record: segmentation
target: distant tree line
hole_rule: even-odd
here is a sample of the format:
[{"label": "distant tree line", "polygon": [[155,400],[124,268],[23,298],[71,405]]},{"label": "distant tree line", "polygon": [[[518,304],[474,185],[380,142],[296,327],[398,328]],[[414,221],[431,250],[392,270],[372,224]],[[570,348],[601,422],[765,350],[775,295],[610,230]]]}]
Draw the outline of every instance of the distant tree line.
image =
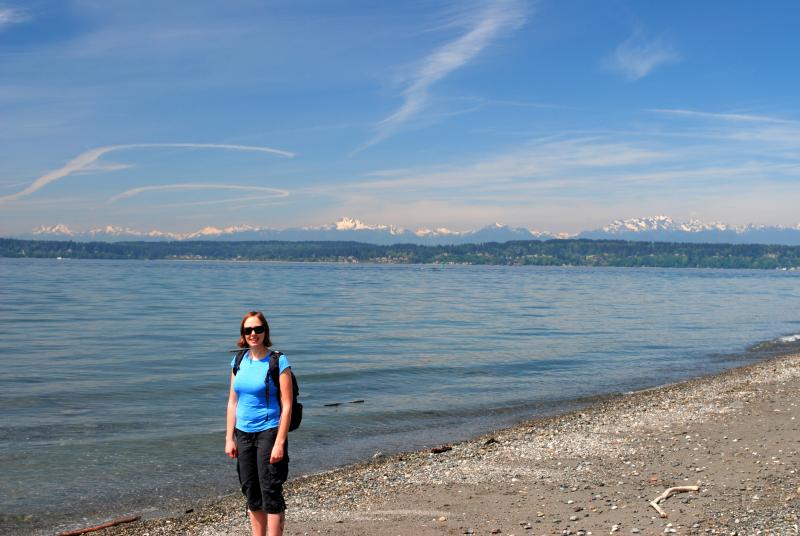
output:
[{"label": "distant tree line", "polygon": [[338,262],[509,265],[650,267],[787,269],[800,267],[800,246],[745,244],[706,244],[626,241],[614,240],[573,240],[521,241],[443,246],[400,244],[387,246],[353,242],[323,241],[237,241],[123,242],[115,243],[0,239],[0,256],[23,258],[138,259],[236,260],[322,262]]}]

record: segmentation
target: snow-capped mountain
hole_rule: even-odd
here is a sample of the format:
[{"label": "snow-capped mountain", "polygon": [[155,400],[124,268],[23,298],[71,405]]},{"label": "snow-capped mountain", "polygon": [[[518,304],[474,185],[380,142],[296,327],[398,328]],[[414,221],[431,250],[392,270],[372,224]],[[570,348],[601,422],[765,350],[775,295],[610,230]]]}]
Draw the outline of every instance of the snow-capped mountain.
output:
[{"label": "snow-capped mountain", "polygon": [[677,222],[666,216],[649,217],[621,220],[617,220],[599,229],[583,232],[577,235],[578,238],[597,239],[616,239],[640,241],[680,242],[701,243],[730,243],[739,244],[746,243],[800,245],[800,225],[795,227],[771,226],[752,224],[736,226],[720,222],[704,222],[694,219],[684,222]]},{"label": "snow-capped mountain", "polygon": [[144,232],[125,227],[107,226],[80,232],[74,231],[65,225],[41,226],[29,234],[17,238],[108,242],[138,240],[148,241],[217,240],[347,241],[355,241],[385,245],[403,243],[426,245],[438,245],[511,241],[516,240],[543,240],[559,238],[614,239],[620,240],[707,243],[748,243],[800,245],[800,225],[793,227],[754,225],[735,226],[719,222],[706,223],[694,219],[684,222],[677,222],[666,216],[616,220],[601,228],[576,234],[541,232],[497,223],[476,230],[456,231],[442,227],[433,229],[421,228],[414,231],[391,225],[365,223],[353,218],[342,218],[331,224],[315,227],[276,229],[246,225],[219,228],[210,226],[189,233],[177,233],[154,230]]},{"label": "snow-capped mountain", "polygon": [[342,218],[333,223],[317,227],[275,229],[243,225],[222,228],[208,227],[190,233],[176,233],[153,230],[145,232],[123,227],[109,226],[77,232],[62,224],[38,227],[30,234],[17,238],[36,239],[89,241],[119,241],[142,240],[148,241],[183,240],[242,240],[329,241],[355,241],[386,245],[401,243],[428,245],[456,244],[556,238],[556,235],[520,228],[514,228],[497,223],[480,229],[463,232],[443,228],[431,229],[424,228],[413,231],[396,226],[379,224],[368,224],[353,218]]},{"label": "snow-capped mountain", "polygon": [[376,231],[387,232],[393,235],[401,235],[406,232],[403,228],[394,226],[378,224],[367,224],[354,218],[344,217],[332,224],[320,227],[305,227],[302,229],[313,230],[317,230],[322,229],[326,230],[347,231]]},{"label": "snow-capped mountain", "polygon": [[677,231],[684,232],[700,232],[712,230],[720,231],[735,230],[738,228],[726,224],[717,222],[705,223],[698,220],[692,219],[684,223],[675,223],[672,218],[665,216],[654,216],[656,217],[641,218],[622,220],[615,220],[610,224],[603,227],[602,231],[607,233],[616,234],[627,232]]},{"label": "snow-capped mountain", "polygon": [[34,229],[30,235],[27,235],[23,238],[52,239],[67,239],[83,241],[87,240],[94,241],[141,240],[146,240],[161,239],[170,240],[177,239],[178,235],[174,233],[164,232],[156,230],[145,232],[138,231],[127,227],[121,227],[109,225],[101,228],[96,228],[81,232],[74,231],[64,224],[59,224],[51,226],[41,226]]}]

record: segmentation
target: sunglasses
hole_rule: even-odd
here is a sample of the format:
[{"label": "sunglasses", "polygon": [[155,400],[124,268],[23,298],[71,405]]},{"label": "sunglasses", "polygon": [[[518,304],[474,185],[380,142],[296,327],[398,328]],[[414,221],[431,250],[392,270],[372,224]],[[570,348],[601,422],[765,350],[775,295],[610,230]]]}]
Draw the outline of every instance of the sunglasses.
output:
[{"label": "sunglasses", "polygon": [[258,325],[260,326],[250,327],[244,327],[242,331],[244,335],[251,335],[252,333],[261,334],[265,332],[265,326],[263,325]]}]

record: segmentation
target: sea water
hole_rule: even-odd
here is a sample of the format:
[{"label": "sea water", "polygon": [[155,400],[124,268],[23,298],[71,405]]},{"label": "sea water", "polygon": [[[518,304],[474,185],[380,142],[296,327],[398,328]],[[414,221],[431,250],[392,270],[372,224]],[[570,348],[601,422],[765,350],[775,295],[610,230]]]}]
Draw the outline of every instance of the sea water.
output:
[{"label": "sea water", "polygon": [[224,434],[231,359],[243,313],[262,309],[270,321],[274,347],[286,353],[300,382],[305,411],[302,427],[290,435],[291,474],[296,476],[347,464],[374,456],[467,438],[529,417],[568,410],[595,397],[659,385],[730,368],[797,345],[800,328],[800,273],[771,271],[605,268],[325,264],[294,263],[0,259],[0,531],[20,534],[91,523],[120,514],[175,512],[198,499],[236,490],[235,463],[224,455]]}]

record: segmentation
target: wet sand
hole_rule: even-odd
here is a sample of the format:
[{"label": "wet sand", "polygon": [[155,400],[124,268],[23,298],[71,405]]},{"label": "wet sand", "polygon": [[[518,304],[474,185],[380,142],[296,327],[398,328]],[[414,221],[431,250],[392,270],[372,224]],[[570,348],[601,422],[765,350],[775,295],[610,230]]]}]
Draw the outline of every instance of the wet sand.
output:
[{"label": "wet sand", "polygon": [[[659,534],[798,535],[800,506],[800,353],[673,385],[616,397],[564,415],[528,421],[504,430],[452,445],[439,454],[428,450],[374,459],[357,465],[292,481],[287,490],[287,535],[538,535]],[[237,494],[191,506],[193,511],[179,517],[141,521],[105,530],[95,534],[148,536],[186,534],[209,536],[249,534],[242,497]],[[648,503],[671,486],[699,485],[699,491],[675,494],[660,504],[670,517],[662,519]]]}]

